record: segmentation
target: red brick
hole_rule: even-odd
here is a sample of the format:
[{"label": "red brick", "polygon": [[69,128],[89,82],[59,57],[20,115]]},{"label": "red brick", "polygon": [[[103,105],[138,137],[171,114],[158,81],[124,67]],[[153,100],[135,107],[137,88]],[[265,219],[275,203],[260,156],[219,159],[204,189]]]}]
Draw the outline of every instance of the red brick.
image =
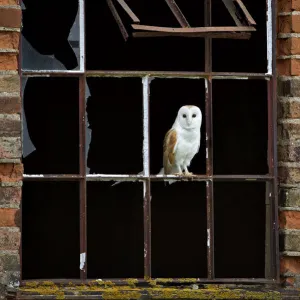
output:
[{"label": "red brick", "polygon": [[277,52],[278,56],[283,55],[296,55],[300,54],[300,38],[293,38],[295,37],[291,38],[277,39]]},{"label": "red brick", "polygon": [[290,229],[300,229],[300,212],[298,211],[281,211],[279,215],[279,219],[280,225],[281,228]]},{"label": "red brick", "polygon": [[292,4],[292,9],[293,11],[297,11],[300,10],[300,0],[291,0]]},{"label": "red brick", "polygon": [[290,55],[291,51],[291,39],[287,38],[283,39],[277,39],[277,54],[278,56],[285,55]]},{"label": "red brick", "polygon": [[12,230],[9,228],[0,228],[0,250],[18,250],[20,245],[20,231],[18,230]]},{"label": "red brick", "polygon": [[23,165],[21,164],[3,163],[5,164],[0,164],[0,182],[17,182],[22,180],[23,174]]},{"label": "red brick", "polygon": [[16,227],[20,226],[20,210],[18,209],[4,208],[0,208],[0,227]]},{"label": "red brick", "polygon": [[291,75],[291,64],[289,59],[278,59],[277,62],[277,71],[278,75],[282,75],[287,76]]},{"label": "red brick", "polygon": [[300,60],[298,59],[291,59],[291,74],[292,76],[296,76],[300,75]]},{"label": "red brick", "polygon": [[279,16],[278,19],[278,26],[277,31],[280,33],[299,33],[300,31],[300,15],[289,15],[287,16]]},{"label": "red brick", "polygon": [[300,15],[292,15],[291,18],[292,28],[292,32],[297,33],[299,33],[300,31]]},{"label": "red brick", "polygon": [[0,5],[19,5],[19,1],[17,0],[0,0]]},{"label": "red brick", "polygon": [[16,28],[20,28],[21,24],[21,21],[22,13],[21,9],[9,8],[4,7],[0,7],[0,27],[7,27]]},{"label": "red brick", "polygon": [[0,56],[0,70],[18,70],[18,61],[17,56],[16,54],[6,53],[1,53]]},{"label": "red brick", "polygon": [[300,60],[298,59],[278,59],[277,62],[277,67],[278,75],[293,76],[299,76],[300,74]]},{"label": "red brick", "polygon": [[292,0],[278,0],[277,3],[278,12],[290,12],[292,9]]},{"label": "red brick", "polygon": [[9,114],[20,113],[21,111],[21,102],[20,97],[0,97],[0,114]]},{"label": "red brick", "polygon": [[18,49],[19,45],[19,32],[0,32],[0,48],[3,49]]},{"label": "red brick", "polygon": [[278,12],[288,12],[300,10],[300,0],[278,0],[277,3]]},{"label": "red brick", "polygon": [[300,275],[300,258],[298,257],[282,257],[280,261],[280,273],[283,274],[288,272],[293,273],[299,273]]},{"label": "red brick", "polygon": [[290,15],[288,16],[282,16],[278,17],[278,27],[277,31],[280,33],[291,33],[292,27],[292,19]]}]

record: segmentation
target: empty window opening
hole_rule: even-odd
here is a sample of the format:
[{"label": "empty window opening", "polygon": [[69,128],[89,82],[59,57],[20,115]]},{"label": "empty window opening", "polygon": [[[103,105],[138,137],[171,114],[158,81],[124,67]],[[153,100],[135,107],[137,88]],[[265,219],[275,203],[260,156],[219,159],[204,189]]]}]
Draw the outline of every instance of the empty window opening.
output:
[{"label": "empty window opening", "polygon": [[89,89],[90,95],[87,99],[86,109],[88,125],[88,129],[90,136],[90,142],[87,154],[87,166],[91,174],[136,174],[143,171],[142,153],[143,137],[143,124],[142,111],[143,103],[142,84],[141,79],[135,78],[125,78],[121,79],[115,78],[87,78],[87,85]]},{"label": "empty window opening", "polygon": [[[199,39],[175,37],[141,38],[130,38],[125,42],[106,2],[107,1],[100,1],[86,0],[86,54],[87,70],[151,70],[170,71],[174,70],[189,71],[204,71],[204,40],[200,38]],[[147,22],[156,26],[171,26],[178,27],[178,23],[168,7],[165,1],[155,0],[151,0],[139,1],[135,0],[130,2],[133,11]],[[190,17],[192,22],[199,24],[198,26],[203,26],[204,22],[203,2],[193,0],[191,6],[187,5],[183,5],[182,9],[185,14]],[[178,2],[178,5],[183,4]]]},{"label": "empty window opening", "polygon": [[80,253],[79,244],[79,184],[75,182],[24,182],[22,194],[22,279],[42,279],[63,278],[80,279],[80,274],[78,258]]},{"label": "empty window opening", "polygon": [[[266,8],[266,1],[257,2],[249,0],[243,0],[243,2],[254,19],[256,23],[256,31],[252,33],[250,40],[228,39],[212,39],[212,72],[242,72],[267,73],[267,51]],[[224,7],[223,2],[218,0],[212,0],[212,26],[235,26],[234,22],[229,13]]]},{"label": "empty window opening", "polygon": [[214,80],[212,88],[213,92],[213,120],[214,152],[214,174],[233,174],[264,175],[268,173],[267,155],[268,151],[268,118],[267,109],[268,105],[267,100],[267,82],[262,80]]},{"label": "empty window opening", "polygon": [[78,132],[79,124],[79,82],[77,78],[67,78],[57,77],[53,78],[45,77],[35,77],[26,79],[23,95],[23,105],[24,113],[23,120],[25,127],[23,131],[24,138],[23,149],[24,174],[78,174],[79,170],[79,136]]},{"label": "empty window opening", "polygon": [[22,24],[23,22],[22,37],[22,68],[32,70],[44,69],[57,70],[75,70],[79,69],[79,58],[80,54],[79,45],[79,27],[78,0],[67,0],[62,2],[52,1],[22,0],[23,15]]},{"label": "empty window opening", "polygon": [[87,277],[92,279],[101,278],[143,278],[144,241],[143,238],[143,187],[142,183],[124,182],[116,186],[112,186],[112,182],[87,182],[87,216],[87,239],[88,243],[87,247],[88,255],[87,263],[89,265]]},{"label": "empty window opening", "polygon": [[165,183],[156,182],[151,184],[152,200],[152,273],[154,278],[207,278],[207,251],[206,216],[206,196],[205,183],[199,182],[180,182],[169,185]]},{"label": "empty window opening", "polygon": [[215,273],[217,278],[265,278],[265,258],[266,248],[265,244],[266,232],[266,183],[239,182],[235,183],[225,182],[216,182],[214,185],[214,200],[215,238]]}]

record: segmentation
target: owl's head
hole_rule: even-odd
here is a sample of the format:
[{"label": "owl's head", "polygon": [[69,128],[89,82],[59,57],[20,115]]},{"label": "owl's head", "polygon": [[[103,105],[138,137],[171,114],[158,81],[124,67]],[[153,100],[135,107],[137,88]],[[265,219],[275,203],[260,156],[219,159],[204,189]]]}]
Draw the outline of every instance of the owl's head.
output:
[{"label": "owl's head", "polygon": [[189,130],[196,129],[200,129],[202,122],[202,114],[200,108],[196,106],[191,105],[187,105],[181,107],[178,112],[177,119],[178,124],[183,128]]}]

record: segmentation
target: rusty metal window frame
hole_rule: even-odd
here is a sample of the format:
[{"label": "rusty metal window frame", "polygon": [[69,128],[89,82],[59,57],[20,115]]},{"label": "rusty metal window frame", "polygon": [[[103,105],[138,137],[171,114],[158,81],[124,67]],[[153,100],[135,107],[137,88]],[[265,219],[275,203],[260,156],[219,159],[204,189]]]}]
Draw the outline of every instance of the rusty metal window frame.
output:
[{"label": "rusty metal window frame", "polygon": [[[24,175],[24,181],[75,181],[80,183],[80,257],[78,257],[78,268],[80,265],[80,280],[52,280],[58,283],[67,283],[71,282],[78,283],[88,282],[87,275],[87,206],[86,183],[90,181],[143,181],[144,198],[144,278],[137,281],[145,282],[151,278],[151,194],[150,185],[152,181],[162,181],[166,179],[183,180],[183,178],[176,176],[150,175],[149,168],[149,101],[151,80],[157,78],[182,78],[205,79],[206,153],[206,175],[193,176],[192,180],[206,182],[207,226],[207,264],[208,274],[207,278],[190,279],[190,283],[279,283],[279,257],[278,234],[278,222],[277,218],[278,204],[277,179],[277,160],[276,139],[277,135],[276,122],[277,111],[276,100],[276,0],[267,0],[267,56],[268,62],[267,73],[238,73],[212,72],[212,37],[205,36],[205,72],[147,71],[86,71],[85,58],[84,0],[79,0],[80,26],[80,71],[43,70],[39,71],[21,70],[19,76],[34,77],[79,77],[79,102],[80,170],[79,174],[66,174],[62,175],[50,174]],[[143,157],[144,175],[139,175],[94,174],[92,175],[86,174],[86,161],[85,130],[86,126],[85,109],[85,92],[86,80],[90,77],[117,77],[121,78],[132,77],[140,78],[143,90],[143,132],[144,136],[143,147]],[[212,80],[235,80],[249,80],[254,79],[267,81],[268,90],[268,161],[269,171],[267,175],[213,175],[213,142],[212,119]],[[214,211],[213,184],[218,181],[242,182],[249,181],[256,181],[265,182],[267,187],[267,197],[270,207],[269,225],[270,259],[265,278],[216,278],[214,271]],[[211,0],[205,0],[205,26],[211,26]],[[127,284],[126,279],[103,279],[119,284]],[[172,282],[183,282],[178,278],[174,278]],[[21,280],[22,285],[31,280]],[[185,279],[185,283],[189,283],[189,279]]]}]

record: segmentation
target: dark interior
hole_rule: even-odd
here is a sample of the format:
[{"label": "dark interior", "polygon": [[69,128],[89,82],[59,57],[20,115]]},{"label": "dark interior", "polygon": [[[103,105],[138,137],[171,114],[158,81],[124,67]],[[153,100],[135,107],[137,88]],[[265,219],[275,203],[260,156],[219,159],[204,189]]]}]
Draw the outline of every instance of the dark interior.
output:
[{"label": "dark interior", "polygon": [[[22,265],[23,279],[38,278],[79,278],[79,184],[75,182],[24,182],[22,208]],[[112,182],[87,183],[88,222],[88,278],[143,277],[143,196],[142,183],[125,183],[112,187]],[[86,103],[87,116],[92,136],[87,161],[90,173],[135,174],[142,171],[142,145],[143,141],[142,110],[142,83],[140,78],[90,78],[86,81],[91,94]],[[205,184],[181,182],[168,186],[163,183],[152,183],[152,271],[154,277],[206,277],[206,215]],[[30,139],[36,149],[23,159],[25,174],[79,174],[79,87],[77,78],[28,78],[23,96],[24,111]],[[213,86],[214,174],[267,174],[267,98],[265,81],[215,80]],[[131,70],[204,71],[204,39],[163,38],[131,40],[125,43],[104,1],[86,0],[86,27],[87,69]],[[216,277],[264,277],[264,258],[265,218],[264,185],[256,183],[215,183],[215,203]],[[156,174],[162,165],[162,144],[164,135],[174,122],[178,109],[185,104],[199,105],[203,114],[202,135],[200,151],[193,160],[190,171],[199,174],[205,174],[205,107],[204,80],[180,79],[156,79],[151,82],[150,107],[150,166],[152,174]],[[246,6],[258,24],[257,31],[250,40],[218,40],[213,42],[213,71],[266,72],[265,3],[256,5],[249,0],[243,0]],[[147,0],[141,6],[140,1],[130,1],[133,9],[140,18],[154,25],[178,26],[173,17],[167,14],[165,1]],[[26,1],[26,8],[32,12],[27,13],[24,29],[42,54],[53,55],[47,40],[39,39],[38,28],[45,26],[43,17],[36,21],[35,26],[29,26],[32,17],[39,13],[39,1]],[[196,1],[177,1],[193,26],[203,26],[203,7]],[[71,55],[67,55],[56,39],[65,39],[58,30],[51,37],[51,43],[57,45],[61,60],[68,70],[78,67]],[[213,25],[231,25],[228,12],[220,7],[223,3],[213,1]],[[68,18],[53,18],[54,23],[69,31],[72,25]],[[46,12],[55,15],[58,6],[47,6]],[[70,14],[74,20],[76,15],[73,8]],[[75,7],[78,2],[70,0]]]},{"label": "dark interior", "polygon": [[207,251],[206,210],[206,200],[205,183],[195,182],[183,182],[167,185],[161,182],[156,182],[151,185],[152,200],[151,204],[152,236],[152,276],[160,278],[176,278],[180,277],[185,278],[203,278],[207,277]]},{"label": "dark interior", "polygon": [[235,175],[239,174],[248,175],[264,175],[268,173],[267,154],[268,133],[267,86],[267,81],[263,80],[213,80],[212,88],[213,108],[213,118],[214,174],[220,175],[228,174]]},{"label": "dark interior", "polygon": [[265,201],[266,183],[250,182],[214,182],[214,207],[215,229],[215,276],[218,278],[265,278],[264,274],[265,250],[264,246],[265,240],[265,219],[266,210]]}]

